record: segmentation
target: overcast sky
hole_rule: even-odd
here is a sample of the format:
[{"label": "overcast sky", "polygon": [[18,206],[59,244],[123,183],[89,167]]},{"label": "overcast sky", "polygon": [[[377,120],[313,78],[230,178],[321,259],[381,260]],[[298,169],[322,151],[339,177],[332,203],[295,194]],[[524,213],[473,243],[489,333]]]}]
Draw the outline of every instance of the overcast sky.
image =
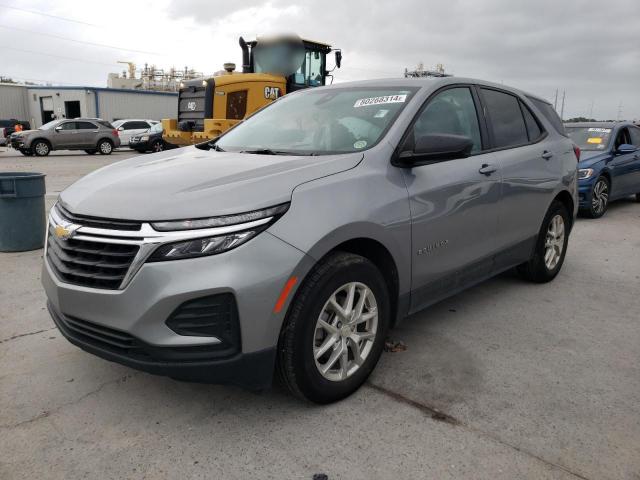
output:
[{"label": "overcast sky", "polygon": [[430,68],[441,62],[449,73],[500,82],[532,92],[553,101],[557,89],[566,91],[565,118],[590,115],[602,119],[628,118],[640,119],[640,0],[553,0],[522,1],[512,0],[398,0],[394,1],[348,0],[295,1],[285,0],[192,0],[78,1],[0,0],[0,74],[18,79],[59,84],[106,86],[107,73],[121,71],[125,66],[116,64],[119,59],[156,65],[160,68],[189,66],[209,74],[220,69],[227,60],[241,65],[241,53],[237,43],[239,34],[249,39],[261,34],[292,33],[332,44],[343,49],[343,68],[336,72],[336,82],[369,78],[398,77],[421,62]]}]

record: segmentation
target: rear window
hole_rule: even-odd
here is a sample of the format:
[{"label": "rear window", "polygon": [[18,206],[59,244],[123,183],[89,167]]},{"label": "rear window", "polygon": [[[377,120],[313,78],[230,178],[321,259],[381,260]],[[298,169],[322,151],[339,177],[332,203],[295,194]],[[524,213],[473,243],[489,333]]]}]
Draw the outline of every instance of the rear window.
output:
[{"label": "rear window", "polygon": [[542,135],[543,131],[538,123],[538,121],[528,107],[521,102],[520,105],[524,116],[527,129],[529,136],[529,141],[534,142],[539,139]]},{"label": "rear window", "polygon": [[557,132],[564,136],[568,136],[561,119],[560,118],[551,104],[531,97],[527,97],[545,117],[552,125]]},{"label": "rear window", "polygon": [[583,151],[598,151],[605,150],[610,141],[612,130],[611,128],[597,127],[574,127],[569,124],[566,128],[569,138]]},{"label": "rear window", "polygon": [[99,124],[107,128],[112,129],[114,128],[113,125],[106,121],[98,121]]},{"label": "rear window", "polygon": [[494,140],[494,147],[501,148],[526,144],[529,140],[527,130],[521,109],[520,108],[518,98],[510,94],[483,88],[482,93],[483,97],[488,113],[493,132]]},{"label": "rear window", "polygon": [[10,120],[0,120],[0,127],[8,127],[12,126],[17,122],[14,122]]}]

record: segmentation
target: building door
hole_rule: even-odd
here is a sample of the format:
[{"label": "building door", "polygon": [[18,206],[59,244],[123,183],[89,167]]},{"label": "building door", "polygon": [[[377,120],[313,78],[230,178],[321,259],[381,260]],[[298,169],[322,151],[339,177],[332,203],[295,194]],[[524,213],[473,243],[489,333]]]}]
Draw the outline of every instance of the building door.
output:
[{"label": "building door", "polygon": [[65,110],[65,114],[66,118],[75,119],[73,118],[78,118],[82,116],[81,112],[80,101],[64,101]]},{"label": "building door", "polygon": [[50,97],[40,97],[40,101],[42,121],[43,124],[47,123],[54,119],[54,115],[53,98],[49,96]]}]

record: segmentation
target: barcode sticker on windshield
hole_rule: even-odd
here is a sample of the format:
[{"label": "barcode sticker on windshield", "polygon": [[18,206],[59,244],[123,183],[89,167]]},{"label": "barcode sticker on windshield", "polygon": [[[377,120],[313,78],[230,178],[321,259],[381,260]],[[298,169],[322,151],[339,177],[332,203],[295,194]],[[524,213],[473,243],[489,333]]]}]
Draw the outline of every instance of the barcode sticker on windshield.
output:
[{"label": "barcode sticker on windshield", "polygon": [[612,129],[608,128],[590,128],[589,127],[588,132],[610,133]]},{"label": "barcode sticker on windshield", "polygon": [[394,103],[404,103],[407,97],[406,93],[401,95],[394,95],[374,97],[359,99],[355,102],[354,107],[355,108],[366,106],[375,105]]}]

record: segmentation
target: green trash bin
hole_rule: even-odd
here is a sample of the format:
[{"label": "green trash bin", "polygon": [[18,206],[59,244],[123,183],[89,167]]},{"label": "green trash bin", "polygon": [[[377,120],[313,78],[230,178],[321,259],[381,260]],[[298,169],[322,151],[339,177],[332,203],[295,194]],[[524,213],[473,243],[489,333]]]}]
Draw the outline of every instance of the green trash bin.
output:
[{"label": "green trash bin", "polygon": [[0,251],[7,252],[35,250],[43,247],[46,227],[45,212],[45,175],[40,173],[24,172],[0,172]]}]

